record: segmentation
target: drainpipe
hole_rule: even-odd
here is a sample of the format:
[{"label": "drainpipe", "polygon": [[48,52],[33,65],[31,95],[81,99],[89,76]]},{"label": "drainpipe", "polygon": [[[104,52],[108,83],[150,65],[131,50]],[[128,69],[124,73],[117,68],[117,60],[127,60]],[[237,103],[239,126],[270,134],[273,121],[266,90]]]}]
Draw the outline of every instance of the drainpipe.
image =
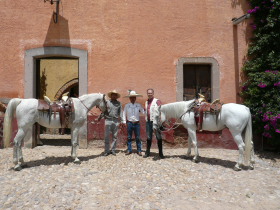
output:
[{"label": "drainpipe", "polygon": [[232,21],[233,25],[236,25],[240,23],[246,19],[249,19],[250,17],[250,13],[249,15],[248,13],[238,18],[232,18]]}]

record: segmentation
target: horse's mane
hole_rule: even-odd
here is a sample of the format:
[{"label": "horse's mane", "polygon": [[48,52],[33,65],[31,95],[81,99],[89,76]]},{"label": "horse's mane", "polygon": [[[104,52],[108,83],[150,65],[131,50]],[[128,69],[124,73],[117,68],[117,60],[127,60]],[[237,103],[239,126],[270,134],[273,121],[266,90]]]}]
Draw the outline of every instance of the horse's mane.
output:
[{"label": "horse's mane", "polygon": [[196,100],[194,98],[193,100],[185,101],[175,102],[167,104],[161,106],[161,111],[166,114],[167,119],[172,118],[178,118],[182,116],[185,112],[189,110],[190,105]]}]

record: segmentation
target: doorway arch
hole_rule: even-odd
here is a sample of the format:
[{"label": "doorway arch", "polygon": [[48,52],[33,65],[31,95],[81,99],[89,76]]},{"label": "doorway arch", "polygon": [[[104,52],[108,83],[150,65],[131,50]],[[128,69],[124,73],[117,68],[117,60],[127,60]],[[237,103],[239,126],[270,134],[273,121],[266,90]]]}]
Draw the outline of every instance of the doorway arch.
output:
[{"label": "doorway arch", "polygon": [[[57,92],[55,96],[55,100],[57,100],[61,99],[63,94],[66,92],[68,92],[73,88],[77,87],[79,83],[78,79],[74,79],[70,81],[69,81],[62,86]],[[70,97],[72,97],[71,95]]]}]

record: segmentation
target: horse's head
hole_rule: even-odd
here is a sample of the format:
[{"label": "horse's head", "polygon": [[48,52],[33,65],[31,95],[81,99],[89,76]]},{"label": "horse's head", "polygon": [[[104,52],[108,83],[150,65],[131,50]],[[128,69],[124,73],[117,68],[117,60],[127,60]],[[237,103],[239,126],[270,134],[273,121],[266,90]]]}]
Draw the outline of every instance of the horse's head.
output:
[{"label": "horse's head", "polygon": [[156,108],[155,107],[154,114],[153,129],[156,130],[160,129],[160,128],[165,120],[166,120],[165,114],[161,111],[161,106],[160,106]]},{"label": "horse's head", "polygon": [[105,112],[108,110],[107,107],[107,102],[105,96],[105,94],[103,94],[102,97],[99,102],[96,106],[98,108],[104,113]]}]

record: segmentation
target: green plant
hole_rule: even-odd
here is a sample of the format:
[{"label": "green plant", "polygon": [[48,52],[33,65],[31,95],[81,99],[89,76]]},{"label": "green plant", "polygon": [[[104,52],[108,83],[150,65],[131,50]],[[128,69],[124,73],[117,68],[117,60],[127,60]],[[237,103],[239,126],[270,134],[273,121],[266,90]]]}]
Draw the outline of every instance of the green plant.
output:
[{"label": "green plant", "polygon": [[242,91],[242,95],[244,99],[244,104],[250,108],[253,118],[253,126],[256,134],[261,134],[274,145],[280,146],[280,63],[280,0],[248,0],[251,5],[252,9],[247,12],[253,16],[254,21],[251,25],[254,31],[254,36],[248,50],[248,61],[245,62],[243,69],[248,80],[243,84]]}]

